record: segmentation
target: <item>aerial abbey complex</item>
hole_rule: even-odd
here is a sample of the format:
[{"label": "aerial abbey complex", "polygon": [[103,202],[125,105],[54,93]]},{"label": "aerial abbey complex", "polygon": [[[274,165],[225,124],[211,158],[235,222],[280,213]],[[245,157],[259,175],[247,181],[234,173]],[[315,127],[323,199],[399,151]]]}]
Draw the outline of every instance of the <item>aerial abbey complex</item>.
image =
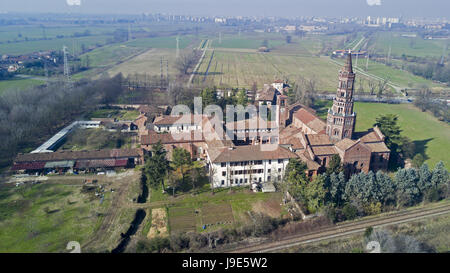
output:
[{"label": "aerial abbey complex", "polygon": [[[274,118],[268,119],[258,115],[250,115],[237,121],[227,122],[205,114],[175,115],[159,115],[152,122],[147,115],[149,107],[141,106],[139,117],[131,124],[127,128],[138,132],[140,147],[126,150],[103,150],[80,152],[57,151],[52,152],[50,148],[28,154],[19,154],[14,163],[12,170],[30,172],[67,171],[72,172],[79,171],[96,172],[110,169],[131,167],[144,162],[144,153],[151,153],[152,145],[160,141],[168,152],[169,160],[174,148],[180,147],[189,151],[193,159],[202,159],[206,162],[214,187],[226,187],[280,181],[291,158],[297,158],[308,165],[307,175],[311,177],[325,170],[334,155],[338,155],[342,163],[352,172],[385,170],[391,153],[384,143],[384,137],[380,130],[376,127],[366,132],[355,132],[356,114],[353,109],[353,96],[355,76],[352,66],[352,58],[349,52],[345,66],[339,71],[339,83],[332,107],[328,112],[327,121],[320,119],[313,110],[299,103],[289,104],[286,95],[288,87],[283,81],[277,81],[265,86],[254,95],[254,108],[258,112],[264,105],[272,108]],[[56,135],[51,139],[56,147],[60,139]],[[98,121],[93,125],[100,127],[102,122]],[[49,148],[54,144],[48,143]]]}]

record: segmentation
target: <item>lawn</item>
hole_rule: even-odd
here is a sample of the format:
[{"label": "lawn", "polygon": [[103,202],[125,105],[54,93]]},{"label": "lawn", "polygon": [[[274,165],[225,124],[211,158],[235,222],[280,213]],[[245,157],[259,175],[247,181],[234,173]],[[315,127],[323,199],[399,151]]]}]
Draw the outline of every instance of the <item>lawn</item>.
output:
[{"label": "lawn", "polygon": [[357,113],[356,131],[362,131],[372,127],[375,122],[375,118],[383,114],[395,114],[399,116],[398,123],[403,131],[401,134],[408,137],[415,142],[417,153],[423,153],[427,158],[426,162],[432,167],[439,161],[442,160],[448,169],[450,166],[450,158],[448,154],[450,145],[450,126],[438,120],[429,113],[422,112],[411,104],[388,104],[366,103],[355,102],[355,109]]},{"label": "lawn", "polygon": [[17,188],[10,184],[0,184],[0,242],[0,252],[66,252],[65,247],[69,241],[77,241],[81,244],[91,235],[95,232],[102,220],[101,212],[105,211],[109,205],[110,193],[105,193],[105,200],[101,205],[98,199],[87,193],[80,193],[81,185],[49,184],[22,185]]}]

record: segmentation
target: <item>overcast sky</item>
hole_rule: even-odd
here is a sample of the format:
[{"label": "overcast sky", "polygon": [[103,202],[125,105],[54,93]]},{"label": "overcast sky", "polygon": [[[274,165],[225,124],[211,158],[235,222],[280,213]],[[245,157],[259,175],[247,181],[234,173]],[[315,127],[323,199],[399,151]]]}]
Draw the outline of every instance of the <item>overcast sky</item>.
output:
[{"label": "overcast sky", "polygon": [[[363,16],[372,15],[418,17],[449,17],[450,5],[450,0],[269,0],[142,0],[81,0],[81,6],[68,6],[67,1],[76,2],[80,0],[0,0],[0,12],[62,12],[103,13],[141,13],[145,12],[154,13],[188,14],[195,15],[242,15],[269,16],[273,15],[280,16]],[[374,4],[370,7],[367,2]]]}]

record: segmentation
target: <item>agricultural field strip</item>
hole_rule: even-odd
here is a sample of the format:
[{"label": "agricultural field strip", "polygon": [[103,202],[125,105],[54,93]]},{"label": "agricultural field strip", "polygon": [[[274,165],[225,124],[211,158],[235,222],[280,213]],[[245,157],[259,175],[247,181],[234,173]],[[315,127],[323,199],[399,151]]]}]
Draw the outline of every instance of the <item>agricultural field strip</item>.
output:
[{"label": "agricultural field strip", "polygon": [[188,88],[190,85],[193,81],[194,77],[196,74],[203,60],[207,50],[208,46],[210,40],[207,40],[205,47],[201,50],[203,50],[203,53],[199,61],[195,67],[189,79],[188,84]]},{"label": "agricultural field strip", "polygon": [[[384,79],[375,75],[371,74],[360,69],[360,68],[355,67],[353,68],[359,72],[357,73],[360,73],[365,76],[376,80],[383,81]],[[404,87],[400,87],[396,85],[394,85],[390,80],[387,84],[393,88],[394,88],[395,91],[403,96],[406,96],[401,91],[402,88],[406,88]],[[344,65],[344,64],[330,58],[329,61],[341,67]]]},{"label": "agricultural field strip", "polygon": [[438,207],[423,209],[416,209],[412,211],[404,211],[383,217],[378,217],[374,219],[362,220],[350,223],[343,223],[332,227],[326,228],[313,232],[305,234],[290,236],[276,242],[264,243],[253,246],[248,246],[229,251],[230,252],[244,253],[253,252],[268,252],[282,249],[298,245],[347,235],[355,233],[364,232],[365,228],[370,227],[380,227],[414,221],[421,218],[436,216],[448,213],[450,213],[450,204],[446,204]]}]

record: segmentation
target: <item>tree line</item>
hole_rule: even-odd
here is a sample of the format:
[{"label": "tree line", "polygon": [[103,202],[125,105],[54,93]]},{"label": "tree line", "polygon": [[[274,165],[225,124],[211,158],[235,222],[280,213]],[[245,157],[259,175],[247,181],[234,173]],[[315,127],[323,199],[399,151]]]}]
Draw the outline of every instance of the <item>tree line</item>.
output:
[{"label": "tree line", "polygon": [[0,94],[0,145],[0,167],[5,167],[9,165],[18,152],[28,152],[35,148],[42,143],[50,136],[84,113],[94,108],[98,103],[107,104],[113,102],[122,94],[122,75],[119,74],[113,78],[105,77],[98,80],[82,80],[76,83],[73,88],[67,88],[63,82],[51,83],[47,86],[40,86],[32,87],[26,90],[8,90]]},{"label": "tree line", "polygon": [[384,211],[388,211],[394,208],[412,206],[422,202],[433,202],[448,198],[450,177],[442,161],[437,164],[432,171],[425,162],[420,168],[399,169],[393,177],[381,171],[354,174],[348,179],[340,164],[340,160],[337,155],[325,173],[315,177],[310,181],[304,172],[308,169],[305,164],[297,159],[291,159],[286,169],[285,188],[299,203],[306,212],[312,213],[323,212],[336,222],[353,219],[360,216],[378,214]]}]

